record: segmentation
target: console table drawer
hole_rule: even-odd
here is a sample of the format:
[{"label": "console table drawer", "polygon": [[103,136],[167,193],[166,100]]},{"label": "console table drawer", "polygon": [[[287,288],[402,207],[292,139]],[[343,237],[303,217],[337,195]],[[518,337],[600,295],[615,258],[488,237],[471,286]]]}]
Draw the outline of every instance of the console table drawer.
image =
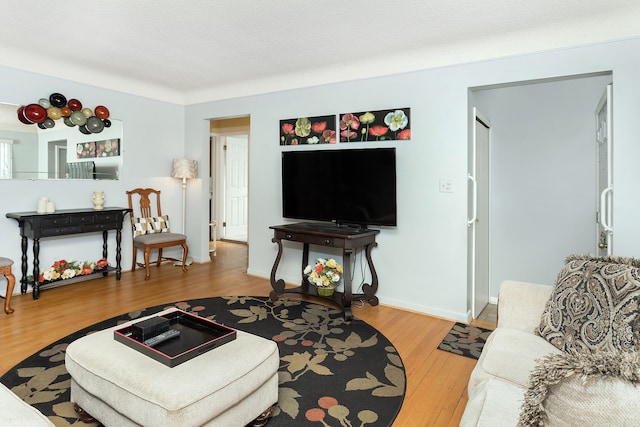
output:
[{"label": "console table drawer", "polygon": [[82,227],[78,225],[74,226],[55,227],[45,228],[41,229],[41,236],[44,237],[63,235],[81,233],[82,231]]},{"label": "console table drawer", "polygon": [[332,246],[337,245],[339,248],[340,246],[341,239],[336,239],[340,242],[336,243],[335,239],[331,237],[321,236],[316,236],[307,234],[291,232],[286,232],[276,231],[276,237],[285,240],[292,241],[301,242],[326,246]]},{"label": "console table drawer", "polygon": [[113,229],[119,225],[116,223],[100,223],[96,224],[89,224],[82,226],[82,232],[101,231]]},{"label": "console table drawer", "polygon": [[107,212],[105,212],[101,213],[95,214],[96,222],[101,223],[112,223],[117,222],[122,220],[122,217],[115,213]]},{"label": "console table drawer", "polygon": [[70,222],[70,224],[93,224],[96,220],[96,216],[92,214],[89,214],[85,215],[81,215],[73,216],[69,218]]},{"label": "console table drawer", "polygon": [[69,217],[63,216],[56,216],[58,217],[44,218],[42,220],[41,226],[44,230],[44,228],[54,228],[66,225],[69,223]]}]

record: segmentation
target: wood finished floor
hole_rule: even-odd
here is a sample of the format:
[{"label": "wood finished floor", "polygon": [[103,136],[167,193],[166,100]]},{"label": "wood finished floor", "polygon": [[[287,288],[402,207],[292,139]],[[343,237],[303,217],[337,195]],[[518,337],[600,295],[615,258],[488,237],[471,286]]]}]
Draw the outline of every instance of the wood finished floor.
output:
[{"label": "wood finished floor", "polygon": [[[211,263],[193,264],[186,273],[170,264],[152,268],[150,281],[144,282],[144,269],[123,273],[121,281],[116,281],[114,276],[42,290],[40,300],[34,301],[31,294],[14,296],[11,303],[16,312],[10,315],[0,314],[0,375],[25,358],[48,344],[77,330],[107,318],[146,307],[183,300],[215,296],[236,295],[268,296],[271,288],[268,279],[246,275],[247,247],[238,243],[218,242],[217,255]],[[466,385],[475,360],[437,350],[437,346],[453,325],[453,321],[382,305],[376,307],[367,306],[353,308],[354,315],[370,324],[386,336],[398,350],[404,362],[407,378],[406,394],[403,406],[393,426],[458,426],[467,401]],[[473,322],[479,326],[494,327],[488,322]]]}]

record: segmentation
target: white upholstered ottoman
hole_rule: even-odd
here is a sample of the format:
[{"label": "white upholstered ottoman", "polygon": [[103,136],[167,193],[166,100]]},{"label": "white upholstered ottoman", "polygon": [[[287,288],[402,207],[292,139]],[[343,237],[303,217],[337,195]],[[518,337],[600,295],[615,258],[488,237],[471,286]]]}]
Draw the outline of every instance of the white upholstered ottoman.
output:
[{"label": "white upholstered ottoman", "polygon": [[65,365],[71,377],[71,399],[86,412],[106,426],[220,426],[229,427],[247,425],[269,410],[278,401],[278,382],[279,352],[275,342],[237,330],[236,339],[172,368],[164,365],[114,339],[112,328],[85,336],[71,343],[66,350]]}]

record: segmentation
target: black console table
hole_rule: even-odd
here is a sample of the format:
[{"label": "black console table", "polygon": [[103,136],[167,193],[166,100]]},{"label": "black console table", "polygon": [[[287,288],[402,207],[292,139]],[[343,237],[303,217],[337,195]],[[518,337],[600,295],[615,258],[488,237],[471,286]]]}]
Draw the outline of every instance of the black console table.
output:
[{"label": "black console table", "polygon": [[17,220],[20,228],[22,256],[22,267],[21,290],[22,294],[27,293],[28,281],[27,276],[28,272],[27,251],[29,238],[33,239],[33,299],[39,299],[40,285],[38,278],[40,272],[39,261],[40,239],[44,237],[53,237],[102,231],[103,237],[103,258],[107,258],[107,239],[109,230],[116,230],[116,267],[100,272],[105,275],[111,270],[115,270],[117,281],[121,276],[121,233],[124,217],[132,209],[116,207],[106,207],[102,210],[86,209],[79,209],[59,210],[53,213],[22,212],[14,213],[7,213],[5,217]]},{"label": "black console table", "polygon": [[[338,226],[331,224],[327,225],[314,223],[298,223],[270,227],[274,232],[273,242],[278,244],[278,253],[271,271],[270,280],[273,289],[270,294],[270,299],[274,301],[283,293],[297,293],[330,300],[337,304],[343,310],[346,321],[353,317],[351,310],[351,304],[354,299],[360,299],[365,300],[374,307],[379,301],[375,295],[378,287],[378,280],[371,256],[371,250],[376,246],[375,237],[380,230],[362,229],[356,229]],[[343,250],[343,276],[344,292],[335,292],[332,297],[326,297],[318,296],[314,286],[310,285],[302,273],[309,260],[309,244],[340,248]],[[276,280],[276,272],[283,253],[282,240],[297,242],[303,243],[302,266],[301,270],[302,278],[300,287],[285,288],[285,283],[283,279]],[[353,294],[351,285],[351,255],[359,248],[364,248],[373,283],[362,285],[362,293]]]}]

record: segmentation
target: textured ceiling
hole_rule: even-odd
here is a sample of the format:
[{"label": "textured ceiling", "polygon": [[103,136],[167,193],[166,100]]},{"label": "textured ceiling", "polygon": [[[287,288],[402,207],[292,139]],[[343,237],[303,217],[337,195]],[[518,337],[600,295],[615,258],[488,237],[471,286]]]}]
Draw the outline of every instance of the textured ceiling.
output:
[{"label": "textured ceiling", "polygon": [[99,2],[0,0],[0,65],[8,66],[177,103],[190,103],[413,70],[429,67],[638,36],[640,32],[640,3],[636,0],[375,0],[226,0],[114,0]]}]

